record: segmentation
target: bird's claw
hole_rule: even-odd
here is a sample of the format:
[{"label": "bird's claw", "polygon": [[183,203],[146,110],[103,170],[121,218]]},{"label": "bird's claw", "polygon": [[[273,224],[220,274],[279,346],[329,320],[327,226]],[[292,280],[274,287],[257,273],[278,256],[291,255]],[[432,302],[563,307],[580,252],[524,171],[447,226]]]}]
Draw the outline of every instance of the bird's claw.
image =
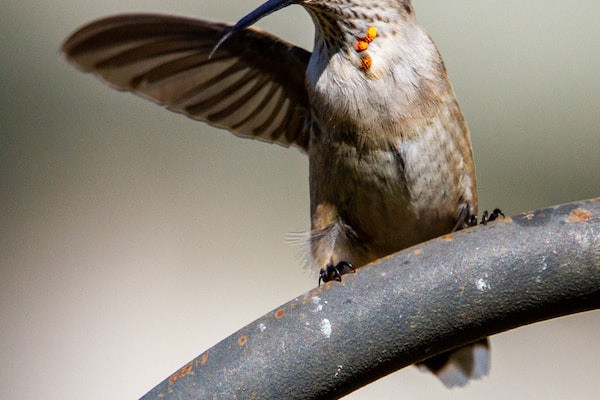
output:
[{"label": "bird's claw", "polygon": [[[482,216],[480,224],[487,225],[488,222],[491,222],[501,217],[504,218],[505,216],[503,212],[499,208],[495,208],[490,214],[486,209],[482,214]],[[471,227],[478,225],[478,220],[476,215],[471,215],[467,222],[467,226]]]},{"label": "bird's claw", "polygon": [[481,224],[485,225],[489,222],[491,222],[499,218],[500,217],[504,218],[505,216],[503,212],[498,208],[496,208],[492,211],[493,212],[489,214],[487,210],[483,211]]},{"label": "bird's claw", "polygon": [[350,271],[355,272],[355,268],[349,263],[345,261],[341,261],[334,265],[335,264],[329,263],[326,267],[321,269],[319,273],[319,279],[318,283],[320,287],[321,281],[325,283],[329,281],[334,280],[341,282],[341,275],[349,272]]}]

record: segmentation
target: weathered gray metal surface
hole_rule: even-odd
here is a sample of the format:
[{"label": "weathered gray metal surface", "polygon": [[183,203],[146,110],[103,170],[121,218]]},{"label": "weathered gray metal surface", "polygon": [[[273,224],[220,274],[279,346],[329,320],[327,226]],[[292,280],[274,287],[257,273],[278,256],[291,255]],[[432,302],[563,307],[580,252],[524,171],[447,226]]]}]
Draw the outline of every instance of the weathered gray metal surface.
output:
[{"label": "weathered gray metal surface", "polygon": [[338,398],[389,373],[438,353],[495,333],[553,317],[600,308],[600,198],[548,208],[451,234],[408,249],[359,269],[356,274],[343,275],[343,283],[331,282],[294,299],[250,324],[203,353],[146,394],[142,399],[329,399]]}]

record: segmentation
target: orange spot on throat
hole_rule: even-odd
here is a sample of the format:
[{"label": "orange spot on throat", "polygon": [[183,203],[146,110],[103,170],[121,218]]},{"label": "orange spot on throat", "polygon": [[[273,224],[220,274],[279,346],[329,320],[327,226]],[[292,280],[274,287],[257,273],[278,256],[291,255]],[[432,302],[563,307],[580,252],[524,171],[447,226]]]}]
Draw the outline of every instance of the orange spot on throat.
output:
[{"label": "orange spot on throat", "polygon": [[365,50],[368,48],[369,42],[365,40],[360,39],[356,42],[355,46],[355,50],[358,52],[360,52]]},{"label": "orange spot on throat", "polygon": [[370,26],[367,30],[367,32],[364,39],[366,41],[369,43],[375,39],[376,36],[377,38],[377,31],[375,27],[374,26]]},{"label": "orange spot on throat", "polygon": [[377,31],[375,27],[374,26],[370,26],[367,30],[367,31],[364,37],[357,40],[354,47],[357,52],[360,52],[366,50],[371,42],[374,40],[377,35]]},{"label": "orange spot on throat", "polygon": [[371,68],[372,64],[372,60],[370,56],[366,55],[362,56],[361,57],[361,67],[363,70],[367,70]]}]

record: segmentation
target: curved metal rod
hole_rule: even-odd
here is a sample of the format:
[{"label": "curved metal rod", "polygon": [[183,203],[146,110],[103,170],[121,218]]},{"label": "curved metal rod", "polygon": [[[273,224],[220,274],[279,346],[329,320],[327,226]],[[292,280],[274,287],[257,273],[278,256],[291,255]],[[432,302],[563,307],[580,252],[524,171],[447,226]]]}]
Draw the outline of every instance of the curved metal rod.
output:
[{"label": "curved metal rod", "polygon": [[405,250],[361,268],[354,274],[344,274],[342,283],[330,282],[292,300],[238,331],[203,353],[150,391],[142,399],[336,399],[389,373],[447,350],[499,332],[554,317],[600,308],[600,198],[547,208],[447,235]]}]

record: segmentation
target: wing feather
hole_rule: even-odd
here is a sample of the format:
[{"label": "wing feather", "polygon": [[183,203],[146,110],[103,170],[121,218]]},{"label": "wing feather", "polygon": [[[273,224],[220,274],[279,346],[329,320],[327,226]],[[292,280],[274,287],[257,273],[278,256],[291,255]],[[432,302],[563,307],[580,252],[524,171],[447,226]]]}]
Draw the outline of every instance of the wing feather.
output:
[{"label": "wing feather", "polygon": [[62,46],[62,51],[70,61],[83,71],[93,72],[114,88],[135,93],[165,106],[171,110],[231,131],[238,136],[254,138],[287,146],[294,145],[306,152],[308,144],[308,134],[305,123],[309,108],[304,79],[310,53],[255,28],[240,31],[223,43],[210,59],[208,57],[216,42],[230,29],[229,25],[181,17],[146,14],[130,14],[105,18],[88,24],[71,35]]}]

